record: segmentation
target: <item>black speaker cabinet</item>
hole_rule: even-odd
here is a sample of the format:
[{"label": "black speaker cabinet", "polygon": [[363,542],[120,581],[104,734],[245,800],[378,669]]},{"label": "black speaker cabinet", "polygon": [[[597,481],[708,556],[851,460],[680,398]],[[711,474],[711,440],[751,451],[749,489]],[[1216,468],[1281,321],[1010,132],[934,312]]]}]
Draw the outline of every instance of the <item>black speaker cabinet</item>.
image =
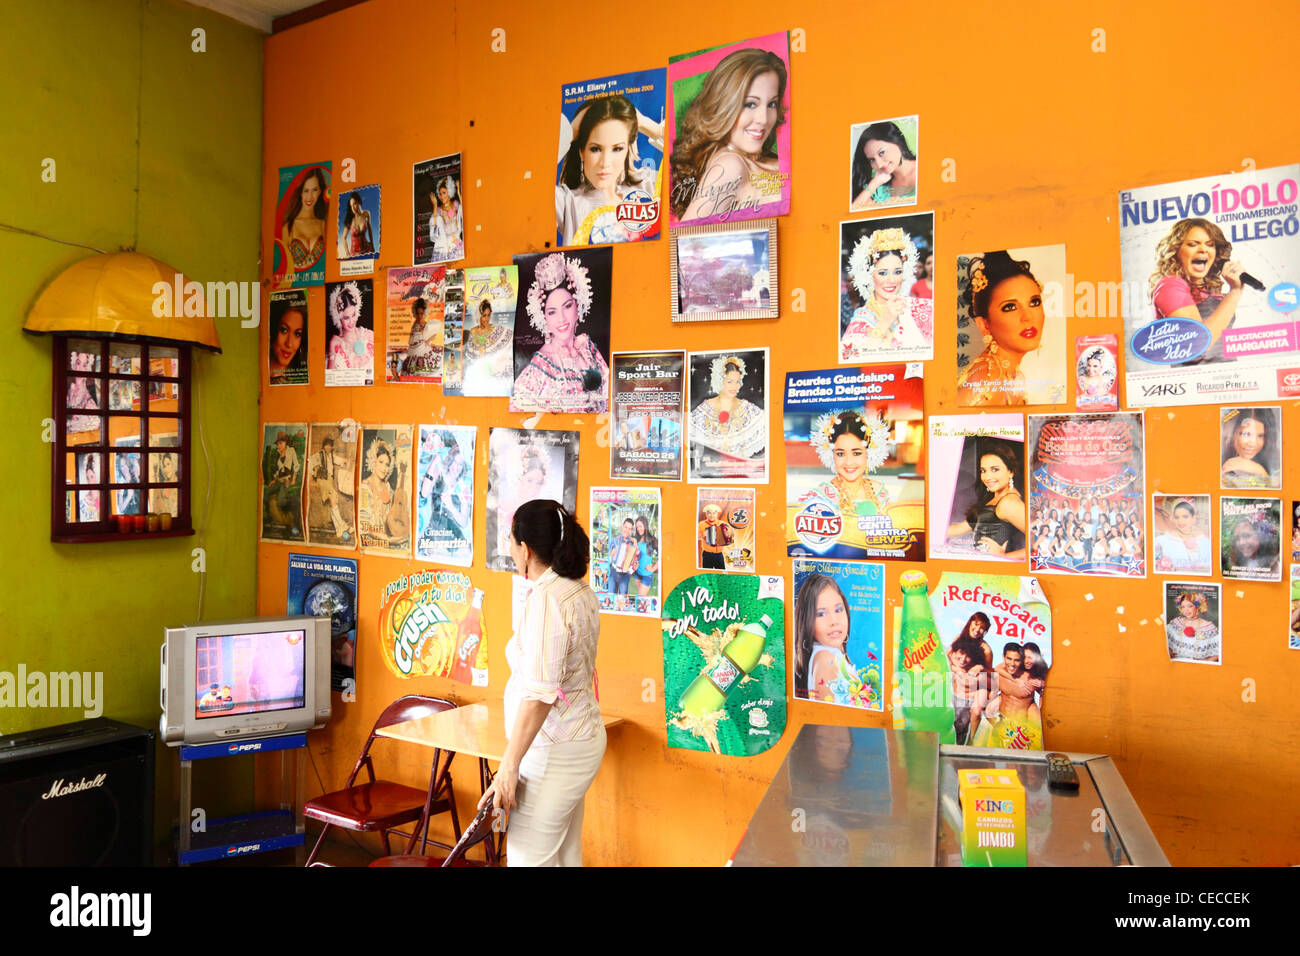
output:
[{"label": "black speaker cabinet", "polygon": [[152,865],[154,787],[154,732],[101,717],[0,738],[0,866],[117,866]]}]

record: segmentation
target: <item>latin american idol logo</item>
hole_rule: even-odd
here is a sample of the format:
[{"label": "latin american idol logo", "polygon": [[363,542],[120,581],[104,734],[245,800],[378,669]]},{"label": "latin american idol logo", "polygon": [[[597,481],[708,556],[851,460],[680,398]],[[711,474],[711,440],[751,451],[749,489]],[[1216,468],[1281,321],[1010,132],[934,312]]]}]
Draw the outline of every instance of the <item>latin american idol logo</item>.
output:
[{"label": "latin american idol logo", "polygon": [[842,519],[839,510],[823,499],[815,499],[810,502],[794,517],[794,530],[801,543],[815,552],[822,553],[834,546],[842,531]]},{"label": "latin american idol logo", "polygon": [[1209,348],[1211,337],[1208,327],[1200,321],[1175,317],[1158,319],[1138,329],[1132,337],[1130,348],[1137,357],[1156,364],[1173,365],[1189,361],[1199,356]]},{"label": "latin american idol logo", "polygon": [[660,213],[659,202],[646,192],[639,189],[633,189],[618,203],[616,213],[618,223],[628,231],[637,234],[645,233],[658,223]]}]

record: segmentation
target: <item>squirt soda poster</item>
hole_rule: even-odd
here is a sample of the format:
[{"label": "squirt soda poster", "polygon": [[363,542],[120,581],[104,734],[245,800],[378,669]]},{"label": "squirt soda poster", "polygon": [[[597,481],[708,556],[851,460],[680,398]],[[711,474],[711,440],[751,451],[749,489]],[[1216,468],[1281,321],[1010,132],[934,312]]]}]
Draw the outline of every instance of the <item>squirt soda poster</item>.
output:
[{"label": "squirt soda poster", "polygon": [[482,611],[483,591],[474,587],[468,575],[458,571],[431,569],[404,574],[386,584],[382,592],[378,637],[384,663],[393,674],[402,678],[445,677],[474,686],[488,686],[487,640]]},{"label": "squirt soda poster", "polygon": [[668,746],[735,756],[751,756],[765,751],[779,741],[787,720],[784,636],[784,581],[783,577],[706,573],[690,576],[674,587],[665,600],[662,618],[665,714]]}]

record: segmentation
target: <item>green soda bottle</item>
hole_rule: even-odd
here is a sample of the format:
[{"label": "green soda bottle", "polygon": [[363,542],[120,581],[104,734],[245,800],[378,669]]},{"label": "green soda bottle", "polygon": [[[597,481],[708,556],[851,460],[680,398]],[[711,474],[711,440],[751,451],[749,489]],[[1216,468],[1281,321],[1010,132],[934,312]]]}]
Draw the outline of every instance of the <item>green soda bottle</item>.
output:
[{"label": "green soda bottle", "polygon": [[712,667],[698,676],[688,687],[680,699],[680,707],[687,715],[698,716],[720,710],[725,704],[727,695],[741,679],[756,667],[765,647],[767,631],[773,623],[769,616],[761,615],[761,623],[746,623],[723,649],[722,653]]},{"label": "green soda bottle", "polygon": [[923,570],[908,570],[899,577],[903,595],[902,618],[895,659],[895,700],[893,718],[893,729],[938,732],[941,744],[954,744],[955,740],[950,668],[934,619],[928,595],[928,578]]}]

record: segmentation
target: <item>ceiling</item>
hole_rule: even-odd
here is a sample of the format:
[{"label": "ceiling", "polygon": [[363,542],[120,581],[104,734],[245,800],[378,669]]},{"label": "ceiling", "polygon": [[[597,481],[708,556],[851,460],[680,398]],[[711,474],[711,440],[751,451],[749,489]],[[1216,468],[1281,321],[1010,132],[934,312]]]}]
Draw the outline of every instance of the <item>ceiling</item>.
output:
[{"label": "ceiling", "polygon": [[[318,18],[364,1],[361,0],[287,0],[186,0],[191,4],[211,10],[269,33],[275,32]],[[281,22],[275,23],[278,18]]]}]

